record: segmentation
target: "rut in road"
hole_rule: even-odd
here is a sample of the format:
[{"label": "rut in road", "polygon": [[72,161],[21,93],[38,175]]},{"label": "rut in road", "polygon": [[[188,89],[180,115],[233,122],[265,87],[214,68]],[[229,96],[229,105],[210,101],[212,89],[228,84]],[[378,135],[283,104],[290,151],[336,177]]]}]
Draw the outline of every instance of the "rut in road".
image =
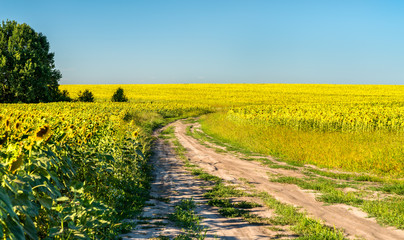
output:
[{"label": "rut in road", "polygon": [[[270,239],[274,238],[279,239],[292,239],[298,236],[288,231],[273,231],[263,226],[252,225],[239,218],[225,218],[218,213],[217,208],[207,205],[207,199],[203,197],[203,193],[206,192],[207,181],[197,179],[187,171],[185,169],[183,161],[179,159],[174,152],[172,144],[165,143],[163,139],[158,138],[155,142],[153,149],[154,154],[151,160],[153,167],[153,179],[151,189],[151,198],[147,203],[147,207],[145,207],[141,216],[133,221],[137,222],[136,228],[129,233],[121,236],[123,240],[136,239],[156,239],[163,236],[172,239],[185,232],[168,219],[169,214],[173,213],[175,204],[184,199],[193,199],[197,205],[196,212],[202,219],[200,225],[205,229],[206,233],[205,239],[226,239],[230,240],[243,239]],[[158,136],[158,131],[154,136]]]},{"label": "rut in road", "polygon": [[309,214],[315,218],[321,219],[331,226],[343,229],[348,236],[353,238],[358,237],[370,240],[376,240],[380,239],[387,240],[391,240],[404,239],[404,231],[395,229],[391,227],[381,227],[374,219],[366,218],[366,214],[356,208],[342,204],[332,205],[327,206],[320,202],[316,201],[314,194],[302,190],[295,185],[277,183],[269,181],[268,173],[278,173],[287,176],[295,176],[301,174],[295,171],[282,169],[272,169],[257,162],[243,160],[231,154],[219,153],[212,148],[208,148],[200,144],[199,141],[186,134],[187,127],[191,125],[195,128],[195,124],[186,124],[181,121],[177,121],[172,124],[175,128],[175,134],[182,146],[186,147],[187,155],[191,162],[199,166],[209,173],[226,180],[242,183],[239,179],[241,177],[245,179],[259,191],[264,191],[275,197],[279,201],[304,208]]}]

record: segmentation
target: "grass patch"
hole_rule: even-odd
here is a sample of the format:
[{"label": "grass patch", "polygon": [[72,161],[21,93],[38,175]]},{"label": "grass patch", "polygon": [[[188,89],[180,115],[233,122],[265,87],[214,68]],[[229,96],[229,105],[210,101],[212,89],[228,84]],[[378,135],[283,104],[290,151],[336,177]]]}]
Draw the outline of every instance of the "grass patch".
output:
[{"label": "grass patch", "polygon": [[174,138],[174,128],[175,127],[171,126],[169,127],[168,127],[161,131],[159,137],[163,139],[169,139]]},{"label": "grass patch", "polygon": [[[347,186],[336,183],[330,180],[321,178],[309,179],[303,179],[292,177],[279,177],[270,181],[283,183],[294,184],[304,189],[309,189],[318,191],[322,194],[316,198],[318,200],[327,203],[332,203],[330,204],[339,203],[346,204],[358,207],[362,209],[372,217],[375,217],[378,222],[385,225],[394,226],[400,229],[404,229],[404,199],[401,197],[393,197],[380,200],[366,200],[361,197],[360,193],[352,192],[345,192],[336,188],[342,188]],[[385,190],[396,191],[400,193],[401,189],[399,185],[387,185]]]},{"label": "grass patch", "polygon": [[[222,179],[218,177],[207,173],[198,168],[191,168],[191,173],[196,176],[200,179],[207,181],[209,181],[217,183],[222,182]],[[194,164],[193,166],[195,166]]]},{"label": "grass patch", "polygon": [[306,169],[309,171],[318,175],[332,178],[337,179],[348,180],[361,181],[378,182],[382,182],[386,181],[382,178],[375,176],[374,176],[363,174],[360,175],[351,173],[338,173],[326,171],[324,171],[316,169]]},{"label": "grass patch", "polygon": [[239,203],[231,203],[229,199],[215,197],[209,200],[208,204],[212,206],[219,207],[219,213],[225,217],[231,218],[235,218],[239,217],[244,219],[246,221],[251,224],[269,224],[270,222],[268,218],[264,218],[259,216],[258,215],[249,213],[246,209],[254,208],[255,207],[260,206],[259,204],[252,202],[248,202],[244,201]]},{"label": "grass patch", "polygon": [[206,234],[206,229],[200,226],[200,222],[201,218],[195,213],[196,206],[194,201],[191,197],[191,199],[182,199],[175,207],[174,213],[169,215],[169,219],[175,223],[178,226],[187,230],[187,233],[178,236],[174,239],[204,239]]},{"label": "grass patch", "polygon": [[199,224],[200,220],[199,216],[195,214],[194,210],[196,206],[194,201],[192,200],[194,199],[182,199],[175,207],[175,212],[169,216],[170,220],[176,223],[176,225],[187,229],[192,229],[196,228]]},{"label": "grass patch", "polygon": [[239,189],[237,189],[233,186],[227,186],[222,182],[218,182],[213,188],[204,194],[205,197],[208,198],[212,199],[216,197],[216,196],[220,196],[221,198],[238,197],[247,196],[251,196],[251,194],[247,194],[247,193]]},{"label": "grass patch", "polygon": [[239,208],[245,209],[249,209],[257,207],[263,207],[259,204],[254,202],[240,201],[242,202],[239,202],[235,204],[234,205]]},{"label": "grass patch", "polygon": [[295,232],[300,235],[298,239],[305,240],[325,239],[340,240],[345,239],[343,232],[337,229],[328,227],[319,221],[309,218],[303,213],[298,211],[298,209],[290,205],[285,204],[281,203],[275,199],[266,192],[259,193],[260,198],[264,201],[265,205],[275,210],[277,216],[271,219],[271,223],[277,225],[291,225],[291,229]]},{"label": "grass patch", "polygon": [[365,201],[361,204],[361,208],[368,213],[369,213],[370,217],[375,217],[379,223],[385,224],[396,227],[400,229],[404,229],[404,219],[403,215],[404,211],[404,203],[403,198],[393,197],[389,199],[370,201]]},{"label": "grass patch", "polygon": [[404,195],[404,183],[399,183],[395,184],[389,184],[379,188],[376,190],[380,190],[389,193],[394,193],[400,195]]}]

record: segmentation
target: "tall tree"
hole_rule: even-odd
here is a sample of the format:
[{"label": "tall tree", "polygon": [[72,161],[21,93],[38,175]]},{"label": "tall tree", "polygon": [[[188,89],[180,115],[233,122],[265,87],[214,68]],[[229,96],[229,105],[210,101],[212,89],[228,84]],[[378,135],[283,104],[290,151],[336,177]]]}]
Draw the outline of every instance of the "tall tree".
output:
[{"label": "tall tree", "polygon": [[55,69],[54,57],[54,53],[50,53],[50,46],[46,37],[41,33],[36,33],[27,23],[19,24],[15,21],[3,21],[0,27],[0,102],[25,102],[30,103],[55,101],[59,100],[61,94],[58,88],[58,82],[61,78],[61,74],[59,70]]}]

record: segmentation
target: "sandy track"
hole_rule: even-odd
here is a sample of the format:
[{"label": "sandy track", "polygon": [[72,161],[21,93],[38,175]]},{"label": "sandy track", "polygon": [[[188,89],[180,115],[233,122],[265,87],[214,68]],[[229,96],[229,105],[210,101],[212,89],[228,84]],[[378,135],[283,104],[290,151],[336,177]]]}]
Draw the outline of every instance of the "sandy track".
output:
[{"label": "sandy track", "polygon": [[304,208],[310,215],[323,220],[328,224],[344,230],[349,237],[359,237],[370,240],[376,239],[389,240],[393,240],[404,239],[404,231],[380,226],[374,219],[366,218],[366,214],[353,207],[340,204],[327,206],[322,203],[315,200],[315,195],[302,190],[295,185],[275,183],[268,180],[268,173],[279,173],[286,176],[295,176],[300,173],[291,170],[277,169],[271,169],[256,162],[246,161],[229,154],[217,153],[213,149],[202,146],[196,139],[186,135],[186,127],[190,124],[184,124],[181,120],[172,124],[175,128],[175,134],[179,141],[187,150],[187,155],[189,159],[209,173],[230,181],[237,181],[242,177],[255,186],[256,189],[267,192],[280,201]]},{"label": "sandy track", "polygon": [[121,236],[123,240],[136,239],[145,239],[156,238],[160,236],[166,236],[172,238],[184,232],[167,219],[169,213],[174,213],[174,206],[182,199],[189,199],[192,197],[197,204],[196,213],[202,217],[201,225],[206,227],[206,239],[227,239],[231,240],[240,239],[268,239],[276,236],[279,232],[273,232],[264,227],[251,225],[239,219],[231,219],[223,217],[218,213],[216,208],[207,205],[207,201],[203,196],[204,191],[202,187],[207,185],[207,182],[196,179],[185,170],[182,162],[174,153],[171,146],[167,144],[161,139],[157,139],[154,145],[154,154],[150,162],[154,166],[151,194],[152,199],[147,202],[149,206],[145,207],[140,220],[133,220],[141,223],[131,232]]}]

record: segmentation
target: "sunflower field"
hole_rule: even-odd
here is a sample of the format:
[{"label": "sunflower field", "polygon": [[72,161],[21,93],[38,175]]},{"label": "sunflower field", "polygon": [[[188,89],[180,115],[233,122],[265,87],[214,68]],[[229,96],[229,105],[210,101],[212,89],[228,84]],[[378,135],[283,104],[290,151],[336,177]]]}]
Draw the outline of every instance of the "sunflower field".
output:
[{"label": "sunflower field", "polygon": [[111,239],[131,227],[123,220],[131,217],[140,211],[148,195],[149,169],[148,161],[152,141],[151,132],[157,127],[179,118],[204,115],[200,120],[203,130],[210,135],[224,141],[251,151],[274,156],[281,160],[353,172],[364,172],[394,178],[404,178],[404,86],[347,85],[273,84],[169,84],[163,85],[146,84],[142,85],[121,85],[130,102],[124,103],[111,103],[110,99],[118,85],[63,85],[60,90],[68,90],[74,99],[81,90],[88,89],[94,93],[95,103],[66,102],[41,104],[0,104],[0,238],[7,239]]},{"label": "sunflower field", "polygon": [[121,103],[108,104],[92,103],[52,103],[48,104],[2,104],[0,111],[0,175],[1,179],[0,198],[0,238],[9,239],[110,239],[125,229],[125,224],[121,223],[123,219],[128,218],[141,209],[144,200],[147,196],[148,180],[148,169],[147,160],[150,153],[150,130],[171,118],[204,113],[209,110],[196,105],[129,104]]}]

